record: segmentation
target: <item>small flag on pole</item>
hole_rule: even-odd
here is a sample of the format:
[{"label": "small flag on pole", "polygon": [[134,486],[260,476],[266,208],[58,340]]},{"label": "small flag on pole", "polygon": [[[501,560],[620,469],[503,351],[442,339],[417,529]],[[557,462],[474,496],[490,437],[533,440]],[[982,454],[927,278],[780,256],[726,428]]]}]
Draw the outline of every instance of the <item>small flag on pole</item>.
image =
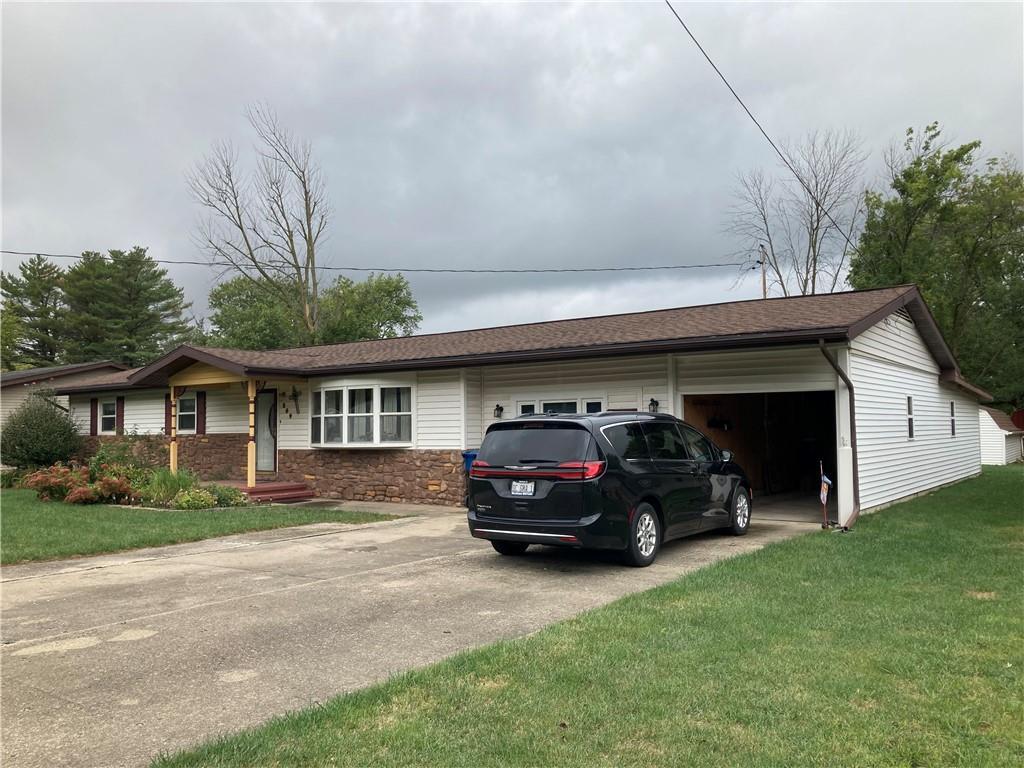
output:
[{"label": "small flag on pole", "polygon": [[827,501],[830,487],[833,482],[826,476],[822,474],[821,479],[820,498],[822,505],[827,505]]}]

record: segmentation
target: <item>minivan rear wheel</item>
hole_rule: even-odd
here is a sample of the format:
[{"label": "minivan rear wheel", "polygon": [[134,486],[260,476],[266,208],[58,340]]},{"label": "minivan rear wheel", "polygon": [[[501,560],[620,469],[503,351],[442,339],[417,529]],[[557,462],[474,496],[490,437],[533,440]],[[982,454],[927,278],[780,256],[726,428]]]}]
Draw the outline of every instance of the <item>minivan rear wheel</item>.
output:
[{"label": "minivan rear wheel", "polygon": [[516,556],[523,555],[529,547],[529,543],[517,541],[499,540],[491,540],[492,547],[499,553],[506,556]]},{"label": "minivan rear wheel", "polygon": [[628,546],[624,554],[626,563],[635,567],[646,567],[653,563],[656,558],[660,548],[662,535],[660,522],[656,510],[649,503],[641,503],[636,509],[631,520]]}]

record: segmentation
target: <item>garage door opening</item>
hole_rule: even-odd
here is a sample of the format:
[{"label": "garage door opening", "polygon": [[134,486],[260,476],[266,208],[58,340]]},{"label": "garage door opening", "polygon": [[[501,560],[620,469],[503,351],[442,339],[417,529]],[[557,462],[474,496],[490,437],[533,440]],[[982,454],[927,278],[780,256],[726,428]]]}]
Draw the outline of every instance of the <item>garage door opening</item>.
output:
[{"label": "garage door opening", "polygon": [[[731,450],[748,474],[754,493],[756,515],[763,519],[793,520],[821,523],[822,517],[819,495],[820,481],[819,466],[823,465],[825,473],[834,483],[836,479],[836,438],[835,393],[830,391],[742,394],[686,394],[683,399],[684,419],[702,431],[722,448]],[[829,519],[836,520],[836,489],[833,485],[828,504]]]}]

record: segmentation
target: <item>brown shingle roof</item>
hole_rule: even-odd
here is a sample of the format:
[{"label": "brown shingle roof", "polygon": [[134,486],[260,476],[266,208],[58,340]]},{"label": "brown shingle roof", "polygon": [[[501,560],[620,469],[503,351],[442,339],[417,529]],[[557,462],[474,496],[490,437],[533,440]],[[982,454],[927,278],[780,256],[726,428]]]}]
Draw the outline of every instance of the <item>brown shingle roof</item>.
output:
[{"label": "brown shingle roof", "polygon": [[246,367],[311,371],[348,367],[454,358],[630,345],[664,341],[700,341],[710,343],[732,337],[807,335],[825,331],[844,331],[915,289],[904,286],[877,290],[728,303],[553,321],[387,339],[265,351],[198,348],[202,351]]},{"label": "brown shingle roof", "polygon": [[5,372],[0,375],[0,386],[6,386],[16,384],[26,384],[50,381],[71,375],[75,375],[95,370],[103,372],[122,371],[126,367],[112,361],[100,361],[98,362],[68,364]]},{"label": "brown shingle roof", "polygon": [[980,406],[983,410],[989,414],[997,426],[1005,432],[1014,433],[1020,433],[1024,431],[1015,425],[1012,420],[1010,415],[1000,410],[985,406]]}]

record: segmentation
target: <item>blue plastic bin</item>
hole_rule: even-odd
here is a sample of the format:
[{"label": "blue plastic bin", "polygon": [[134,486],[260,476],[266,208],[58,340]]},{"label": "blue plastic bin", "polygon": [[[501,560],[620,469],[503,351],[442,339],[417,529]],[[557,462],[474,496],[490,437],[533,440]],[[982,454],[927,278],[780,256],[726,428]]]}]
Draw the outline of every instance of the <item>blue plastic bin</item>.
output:
[{"label": "blue plastic bin", "polygon": [[473,461],[475,460],[478,454],[478,449],[474,449],[461,452],[464,462],[464,467],[466,472],[469,472]]}]

